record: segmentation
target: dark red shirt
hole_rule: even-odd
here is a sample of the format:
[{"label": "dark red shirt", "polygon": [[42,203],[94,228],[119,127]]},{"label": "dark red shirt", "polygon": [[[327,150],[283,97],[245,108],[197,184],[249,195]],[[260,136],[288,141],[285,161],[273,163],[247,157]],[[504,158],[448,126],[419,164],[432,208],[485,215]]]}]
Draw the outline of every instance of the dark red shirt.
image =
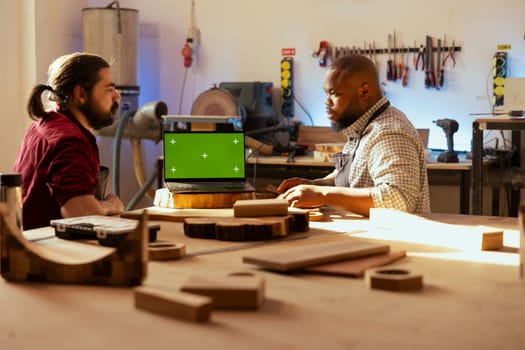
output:
[{"label": "dark red shirt", "polygon": [[46,118],[32,123],[29,127],[22,144],[17,154],[14,171],[22,174],[23,212],[23,219],[24,229],[30,229],[49,225],[51,219],[61,218],[60,207],[70,199],[76,196],[95,193],[100,166],[99,153],[95,137],[74,118],[57,112],[50,112]]}]

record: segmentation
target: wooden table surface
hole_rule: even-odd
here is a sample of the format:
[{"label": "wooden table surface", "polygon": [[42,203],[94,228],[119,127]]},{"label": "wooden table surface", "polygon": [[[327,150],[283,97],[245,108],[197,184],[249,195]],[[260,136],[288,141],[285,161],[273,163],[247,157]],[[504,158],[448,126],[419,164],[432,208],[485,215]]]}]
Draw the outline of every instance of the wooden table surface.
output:
[{"label": "wooden table surface", "polygon": [[[518,219],[442,214],[432,214],[426,218],[412,217],[398,224],[334,213],[330,222],[312,222],[308,237],[279,242],[253,243],[240,243],[188,238],[183,235],[182,223],[162,221],[158,238],[186,243],[188,255],[185,259],[166,262],[149,262],[145,285],[175,290],[191,275],[206,272],[226,273],[240,271],[250,271],[264,276],[266,280],[266,300],[258,311],[214,311],[210,323],[195,323],[168,318],[135,309],[132,288],[122,288],[30,283],[13,283],[0,280],[0,350],[39,349],[291,349],[523,349],[525,345],[525,284],[518,278]],[[266,271],[242,262],[242,256],[248,253],[268,251],[337,238],[348,234],[375,241],[388,242],[393,250],[407,250],[407,257],[396,262],[394,266],[423,274],[424,288],[417,292],[392,292],[369,289],[363,278],[348,278],[308,274],[282,274]],[[505,250],[496,252],[481,252],[468,241],[475,241],[473,232],[481,225],[505,229]],[[51,227],[25,233],[30,240],[53,235]],[[34,242],[53,246],[57,239],[51,238]],[[414,241],[406,241],[408,231],[413,231]],[[452,234],[458,234],[458,240],[446,240]],[[86,244],[67,242],[76,245]]]}]

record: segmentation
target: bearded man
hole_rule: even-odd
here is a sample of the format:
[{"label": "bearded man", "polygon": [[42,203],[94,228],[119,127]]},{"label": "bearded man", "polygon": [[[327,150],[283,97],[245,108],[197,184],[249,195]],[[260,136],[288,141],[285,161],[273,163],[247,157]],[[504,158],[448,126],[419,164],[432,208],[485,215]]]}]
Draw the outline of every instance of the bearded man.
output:
[{"label": "bearded man", "polygon": [[279,197],[288,200],[291,206],[309,208],[327,205],[343,208],[348,211],[367,216],[371,208],[391,208],[412,213],[424,213],[430,211],[429,193],[425,154],[418,132],[404,114],[390,104],[387,98],[383,96],[376,67],[372,61],[361,55],[349,55],[338,59],[333,62],[327,72],[324,83],[326,111],[334,129],[342,132],[348,138],[343,151],[334,156],[335,170],[326,177],[312,180],[300,178],[293,178],[283,181],[278,188]]},{"label": "bearded man", "polygon": [[33,121],[29,127],[17,155],[13,170],[22,174],[23,212],[23,229],[30,229],[49,225],[52,219],[89,215],[109,215],[120,214],[124,208],[123,204],[117,196],[110,194],[102,198],[96,197],[100,167],[99,150],[92,131],[112,124],[119,107],[120,95],[116,87],[109,64],[100,56],[86,53],[74,53],[57,58],[49,67],[47,85],[38,84],[32,90],[27,107],[27,112]]}]

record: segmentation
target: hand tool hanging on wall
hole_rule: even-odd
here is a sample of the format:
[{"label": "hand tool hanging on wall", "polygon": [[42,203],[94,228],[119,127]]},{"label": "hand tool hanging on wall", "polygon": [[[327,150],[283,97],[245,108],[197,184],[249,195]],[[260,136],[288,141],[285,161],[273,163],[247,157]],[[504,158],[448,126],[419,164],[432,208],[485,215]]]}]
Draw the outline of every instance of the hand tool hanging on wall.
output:
[{"label": "hand tool hanging on wall", "polygon": [[398,79],[401,73],[399,71],[398,73],[397,56],[397,46],[396,33],[394,29],[393,34],[393,47],[394,51],[393,60],[393,65],[392,80],[395,81]]},{"label": "hand tool hanging on wall", "polygon": [[435,80],[434,67],[433,56],[432,37],[430,36],[426,36],[426,63],[425,86],[426,88],[435,87]]},{"label": "hand tool hanging on wall", "polygon": [[393,79],[393,70],[392,51],[392,35],[390,34],[388,34],[388,49],[389,55],[387,63],[387,79],[388,81],[392,81]]},{"label": "hand tool hanging on wall", "polygon": [[436,89],[439,89],[438,90],[442,88],[444,83],[444,71],[442,63],[442,52],[441,39],[437,39],[437,70]]},{"label": "hand tool hanging on wall", "polygon": [[371,53],[371,57],[377,68],[379,68],[379,63],[377,59],[376,52],[375,41],[373,41],[373,42],[370,46]]},{"label": "hand tool hanging on wall", "polygon": [[455,59],[454,55],[455,45],[455,40],[452,41],[452,46],[448,47],[446,45],[446,37],[444,40],[444,47],[446,48],[447,52],[444,57],[442,63],[443,68],[445,68],[445,65],[447,61],[448,60],[452,61],[452,66],[454,69],[455,65]]},{"label": "hand tool hanging on wall", "polygon": [[408,81],[409,65],[408,60],[409,62],[409,51],[407,48],[406,56],[406,60],[405,64],[403,68],[402,79],[402,86],[405,87],[408,85]]},{"label": "hand tool hanging on wall", "polygon": [[400,53],[401,59],[398,65],[398,77],[401,81],[403,79],[405,63],[405,55],[409,56],[408,55],[405,51],[404,45],[402,43]]},{"label": "hand tool hanging on wall", "polygon": [[421,63],[421,70],[424,71],[425,71],[425,47],[422,45],[421,44],[417,53],[417,58],[418,59],[414,58],[414,65],[416,72],[418,69],[420,61]]}]

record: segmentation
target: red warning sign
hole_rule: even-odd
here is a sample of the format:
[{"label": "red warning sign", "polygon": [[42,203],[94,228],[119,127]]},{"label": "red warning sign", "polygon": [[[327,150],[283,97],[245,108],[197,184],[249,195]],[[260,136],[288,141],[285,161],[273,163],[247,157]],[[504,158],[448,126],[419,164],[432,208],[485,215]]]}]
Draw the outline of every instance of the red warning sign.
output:
[{"label": "red warning sign", "polygon": [[296,52],[295,48],[282,48],[281,53],[282,51],[282,56],[294,56]]}]

